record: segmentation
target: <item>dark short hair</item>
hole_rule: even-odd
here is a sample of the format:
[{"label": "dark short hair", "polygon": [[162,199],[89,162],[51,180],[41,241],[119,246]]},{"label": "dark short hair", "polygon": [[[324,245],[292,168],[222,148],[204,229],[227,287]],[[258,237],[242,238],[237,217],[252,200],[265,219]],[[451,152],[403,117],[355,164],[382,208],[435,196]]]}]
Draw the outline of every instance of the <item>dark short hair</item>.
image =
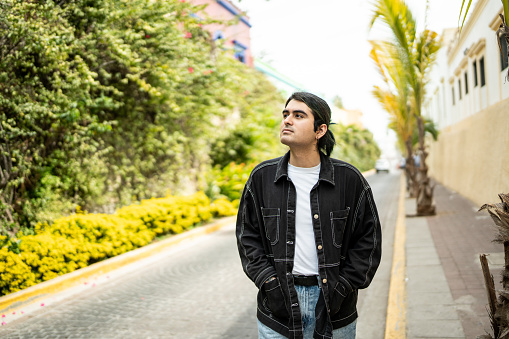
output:
[{"label": "dark short hair", "polygon": [[327,133],[318,140],[318,149],[323,151],[329,157],[335,145],[335,139],[333,134],[329,128],[331,116],[331,110],[326,101],[311,93],[307,92],[295,92],[286,100],[285,108],[291,100],[296,100],[304,103],[311,109],[314,119],[314,130],[317,131],[318,127],[323,124],[327,124]]}]

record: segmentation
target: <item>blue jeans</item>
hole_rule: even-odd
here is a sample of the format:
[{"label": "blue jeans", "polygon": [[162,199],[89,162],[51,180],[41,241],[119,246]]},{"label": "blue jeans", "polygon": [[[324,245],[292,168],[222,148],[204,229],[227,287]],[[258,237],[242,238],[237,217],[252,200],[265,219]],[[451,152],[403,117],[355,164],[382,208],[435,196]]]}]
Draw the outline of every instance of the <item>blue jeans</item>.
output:
[{"label": "blue jeans", "polygon": [[[297,292],[302,318],[304,337],[306,339],[312,339],[315,327],[315,308],[321,291],[319,286],[300,286],[296,285],[295,287]],[[356,320],[347,326],[346,326],[333,331],[333,339],[355,339],[356,333]],[[276,332],[258,321],[258,339],[282,339],[286,337]]]}]

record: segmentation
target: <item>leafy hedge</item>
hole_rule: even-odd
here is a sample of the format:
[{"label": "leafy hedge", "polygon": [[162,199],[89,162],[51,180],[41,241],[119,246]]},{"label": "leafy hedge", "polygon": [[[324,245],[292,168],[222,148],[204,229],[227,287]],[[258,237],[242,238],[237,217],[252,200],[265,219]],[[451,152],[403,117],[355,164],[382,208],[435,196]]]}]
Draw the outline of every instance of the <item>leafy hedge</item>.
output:
[{"label": "leafy hedge", "polygon": [[[283,98],[264,75],[234,59],[232,48],[218,40],[214,41],[206,28],[208,24],[228,24],[209,20],[202,13],[203,7],[184,0],[72,0],[50,1],[2,0],[0,4],[0,27],[3,33],[0,43],[0,234],[3,229],[11,234],[22,228],[33,228],[39,221],[51,223],[60,217],[72,213],[77,205],[93,212],[111,212],[120,207],[145,199],[164,196],[167,190],[178,193],[198,191],[211,164],[248,161],[268,156],[278,139],[272,138],[279,123],[279,112]],[[240,137],[250,142],[249,147],[243,149]]]},{"label": "leafy hedge", "polygon": [[167,234],[176,234],[216,217],[226,216],[235,214],[236,210],[232,203],[223,198],[212,202],[202,191],[192,195],[182,197],[170,196],[143,200],[140,204],[123,207],[114,214],[97,214],[79,213],[58,219],[51,225],[38,223],[32,235],[24,235],[20,232],[15,239],[0,235],[0,295],[12,293],[108,258],[113,257],[148,244],[157,236]]},{"label": "leafy hedge", "polygon": [[256,163],[247,164],[243,163],[239,164],[232,162],[225,167],[215,166],[210,173],[212,178],[207,189],[207,195],[213,197],[217,196],[224,197],[233,202],[236,207],[241,196],[244,186],[248,179],[251,172],[255,168]]}]

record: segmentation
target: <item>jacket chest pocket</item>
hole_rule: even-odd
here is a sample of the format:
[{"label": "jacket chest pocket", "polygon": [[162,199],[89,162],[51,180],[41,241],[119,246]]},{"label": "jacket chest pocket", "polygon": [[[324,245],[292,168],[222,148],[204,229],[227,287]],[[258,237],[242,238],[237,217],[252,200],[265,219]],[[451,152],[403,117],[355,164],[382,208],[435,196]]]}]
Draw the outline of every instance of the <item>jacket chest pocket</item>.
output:
[{"label": "jacket chest pocket", "polygon": [[278,208],[262,208],[262,213],[266,236],[269,241],[270,241],[271,245],[275,245],[279,241],[280,209]]},{"label": "jacket chest pocket", "polygon": [[350,208],[348,206],[347,209],[343,210],[334,211],[330,212],[330,216],[332,235],[333,245],[337,248],[341,248],[342,243],[345,230],[348,216]]}]

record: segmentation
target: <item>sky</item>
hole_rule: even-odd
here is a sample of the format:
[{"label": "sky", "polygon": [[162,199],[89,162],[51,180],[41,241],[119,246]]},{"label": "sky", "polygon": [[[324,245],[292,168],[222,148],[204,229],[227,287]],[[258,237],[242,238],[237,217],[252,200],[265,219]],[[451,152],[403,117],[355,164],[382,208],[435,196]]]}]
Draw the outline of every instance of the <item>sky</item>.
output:
[{"label": "sky", "polygon": [[[303,85],[305,89],[322,97],[331,103],[334,96],[341,96],[345,109],[357,109],[363,112],[363,125],[370,130],[384,153],[390,157],[395,157],[394,145],[396,140],[393,132],[387,129],[388,115],[381,108],[371,93],[374,84],[380,84],[380,78],[369,56],[370,46],[368,40],[386,38],[389,32],[383,27],[376,25],[370,30],[369,25],[372,16],[373,0],[358,0],[354,1],[338,0],[235,0],[231,1],[248,14],[251,25],[251,45],[253,56],[267,63],[283,74],[297,83]],[[440,34],[444,28],[457,27],[462,0],[430,0],[426,26]],[[408,0],[407,2],[418,23],[418,32],[424,28],[426,0]]]}]

